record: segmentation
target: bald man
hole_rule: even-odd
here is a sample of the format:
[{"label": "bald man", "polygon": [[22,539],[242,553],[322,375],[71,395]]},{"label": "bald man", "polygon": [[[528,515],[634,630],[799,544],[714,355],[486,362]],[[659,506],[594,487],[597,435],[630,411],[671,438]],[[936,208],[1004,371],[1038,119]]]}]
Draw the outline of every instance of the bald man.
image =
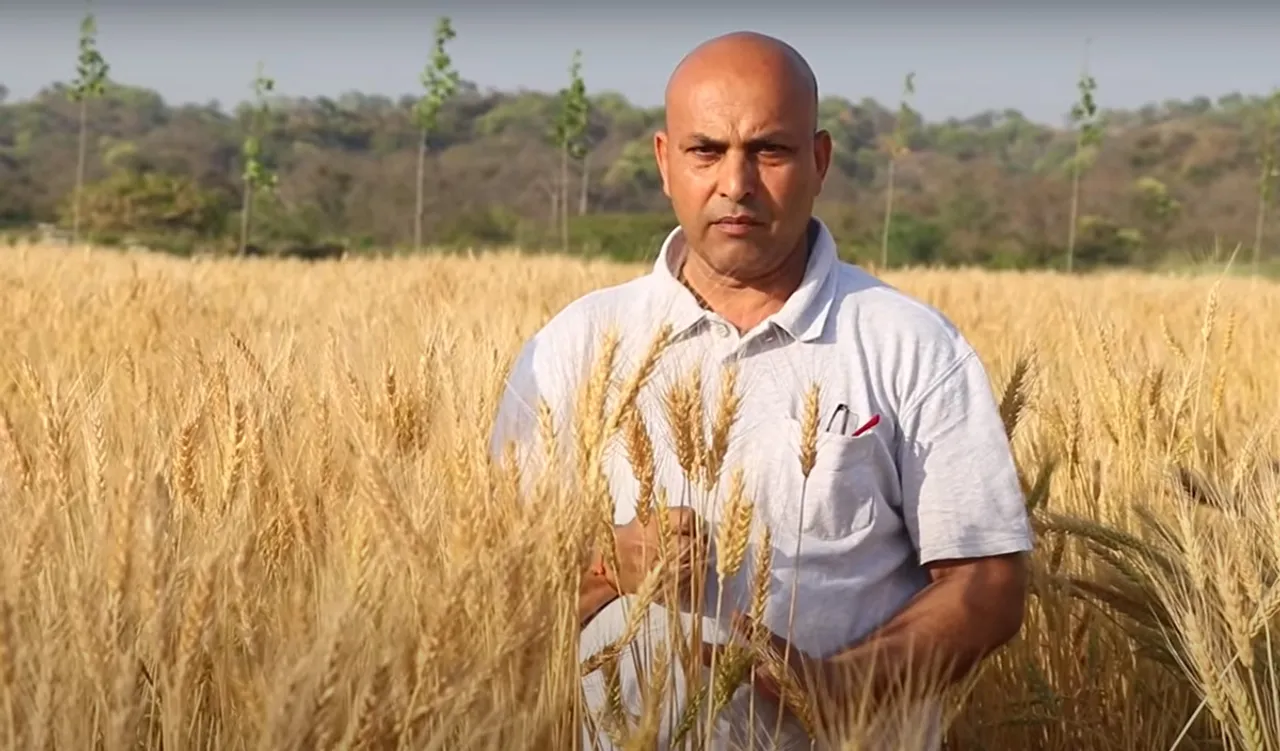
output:
[{"label": "bald man", "polygon": [[[537,405],[544,400],[561,426],[571,425],[578,392],[607,330],[621,335],[616,357],[625,378],[662,322],[673,325],[671,343],[637,405],[652,433],[656,485],[666,487],[687,577],[700,549],[695,528],[719,523],[727,482],[705,495],[682,472],[676,447],[663,424],[662,392],[697,366],[703,370],[708,410],[714,412],[720,367],[736,366],[741,400],[724,468],[743,467],[758,525],[772,532],[772,585],[764,619],[776,647],[827,710],[816,734],[838,733],[841,708],[883,699],[898,682],[956,680],[1017,634],[1022,623],[1031,535],[1015,466],[987,375],[973,348],[944,316],[839,259],[831,232],[811,214],[831,160],[831,138],[818,127],[816,78],[797,51],[770,36],[738,32],[703,43],[679,63],[666,90],[666,127],[654,139],[655,157],[679,224],[664,241],[652,274],[581,297],[560,312],[526,344],[513,368],[494,432],[495,454],[513,441],[524,462],[539,454]],[[581,655],[585,660],[622,635],[635,593],[655,562],[656,524],[637,521],[638,484],[624,450],[607,455],[619,558],[616,572],[597,553],[580,587]],[[713,748],[811,748],[799,718],[779,709],[778,686],[762,674],[753,684],[741,686],[711,726]],[[890,716],[863,748],[938,749],[942,729],[937,699],[924,695]],[[708,645],[733,639],[727,614],[750,606],[751,562],[722,585],[712,575],[698,614],[680,613],[685,638],[698,616]],[[625,651],[618,665],[623,705],[633,716],[643,712],[647,662],[671,623],[663,605],[651,604],[634,654]],[[689,687],[677,660],[669,707],[662,712],[659,747],[666,747],[688,701]],[[583,678],[592,710],[600,717],[608,691],[598,670]],[[815,443],[805,393],[815,383],[820,388]],[[587,723],[588,743],[613,747],[603,725]],[[694,725],[694,735],[705,735],[705,718]]]}]

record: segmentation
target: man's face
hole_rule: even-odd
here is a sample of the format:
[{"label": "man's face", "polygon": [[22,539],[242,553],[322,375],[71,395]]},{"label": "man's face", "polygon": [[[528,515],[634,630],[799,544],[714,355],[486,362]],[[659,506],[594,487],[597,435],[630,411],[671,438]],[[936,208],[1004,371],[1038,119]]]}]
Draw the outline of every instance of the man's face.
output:
[{"label": "man's face", "polygon": [[776,71],[746,61],[737,69],[691,75],[687,85],[673,87],[667,109],[667,130],[655,135],[655,152],[666,193],[691,246],[716,271],[746,281],[769,273],[785,262],[804,236],[815,199],[820,192],[830,158],[830,138],[825,132],[813,132],[811,92],[791,83]]}]

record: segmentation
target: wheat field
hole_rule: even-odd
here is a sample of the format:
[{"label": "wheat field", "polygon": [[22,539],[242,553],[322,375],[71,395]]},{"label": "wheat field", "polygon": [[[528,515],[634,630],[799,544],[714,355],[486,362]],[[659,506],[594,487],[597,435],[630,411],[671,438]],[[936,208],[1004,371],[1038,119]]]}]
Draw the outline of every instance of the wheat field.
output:
[{"label": "wheat field", "polygon": [[[369,748],[540,749],[573,747],[579,682],[572,570],[596,525],[579,504],[530,507],[516,501],[516,481],[487,458],[488,427],[506,368],[523,340],[578,294],[644,273],[645,267],[500,253],[476,257],[369,258],[314,265],[275,260],[187,260],[155,255],[27,246],[0,249],[0,503],[8,539],[0,559],[0,738],[6,748],[199,749]],[[886,280],[944,310],[976,345],[1000,394],[1038,530],[1032,593],[1024,629],[956,697],[948,749],[1259,749],[1280,747],[1280,666],[1270,639],[1280,608],[1280,372],[1280,286],[1234,278],[1077,277],[924,270],[887,273]],[[644,748],[653,723],[633,718],[629,748]]]}]

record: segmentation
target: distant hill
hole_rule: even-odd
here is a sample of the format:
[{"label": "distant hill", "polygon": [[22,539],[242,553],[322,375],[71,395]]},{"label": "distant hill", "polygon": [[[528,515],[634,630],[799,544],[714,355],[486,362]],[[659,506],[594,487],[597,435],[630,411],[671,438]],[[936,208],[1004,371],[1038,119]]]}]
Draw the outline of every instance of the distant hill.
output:
[{"label": "distant hill", "polygon": [[[1105,135],[1081,183],[1078,259],[1083,263],[1161,263],[1208,254],[1215,244],[1252,248],[1259,206],[1258,187],[1267,101],[1234,94],[1103,113]],[[1013,109],[940,122],[922,122],[911,113],[910,152],[897,164],[894,230],[891,234],[894,259],[1023,267],[1058,262],[1066,244],[1075,135],[1028,121]],[[90,102],[85,230],[100,241],[137,240],[182,251],[201,246],[234,248],[239,228],[241,149],[247,110],[227,113],[214,106],[171,106],[153,91],[113,83],[105,99]],[[342,243],[356,248],[402,246],[411,241],[418,136],[410,121],[411,100],[350,94],[331,99],[280,99],[274,104],[264,152],[279,178],[276,200],[256,212],[255,243]],[[554,93],[482,91],[467,83],[440,116],[441,131],[430,139],[425,228],[430,244],[459,247],[510,244],[557,249],[554,200],[561,160],[549,137],[557,104]],[[653,165],[649,139],[662,120],[661,108],[637,108],[615,93],[594,94],[585,173],[571,164],[571,247],[629,257],[648,254],[673,222]],[[0,104],[0,226],[29,227],[42,223],[68,226],[78,146],[78,109],[57,84],[28,101]],[[895,129],[897,106],[827,97],[821,103],[821,123],[833,133],[837,150],[820,211],[853,257],[878,258],[884,208],[888,138]],[[1280,256],[1280,223],[1273,208],[1264,228],[1272,256]]]}]

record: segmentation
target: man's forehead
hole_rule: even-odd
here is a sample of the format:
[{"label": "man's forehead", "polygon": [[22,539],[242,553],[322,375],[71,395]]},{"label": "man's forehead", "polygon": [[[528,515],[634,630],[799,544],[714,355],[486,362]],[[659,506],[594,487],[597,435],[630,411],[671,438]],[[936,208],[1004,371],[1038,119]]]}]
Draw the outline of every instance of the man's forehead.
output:
[{"label": "man's forehead", "polygon": [[727,77],[720,79],[710,79],[685,89],[668,100],[666,114],[667,129],[673,135],[698,132],[717,138],[727,138],[730,134],[748,139],[769,131],[807,130],[806,113],[810,109],[802,92],[787,89],[784,83],[770,86],[768,82],[740,77]]}]

